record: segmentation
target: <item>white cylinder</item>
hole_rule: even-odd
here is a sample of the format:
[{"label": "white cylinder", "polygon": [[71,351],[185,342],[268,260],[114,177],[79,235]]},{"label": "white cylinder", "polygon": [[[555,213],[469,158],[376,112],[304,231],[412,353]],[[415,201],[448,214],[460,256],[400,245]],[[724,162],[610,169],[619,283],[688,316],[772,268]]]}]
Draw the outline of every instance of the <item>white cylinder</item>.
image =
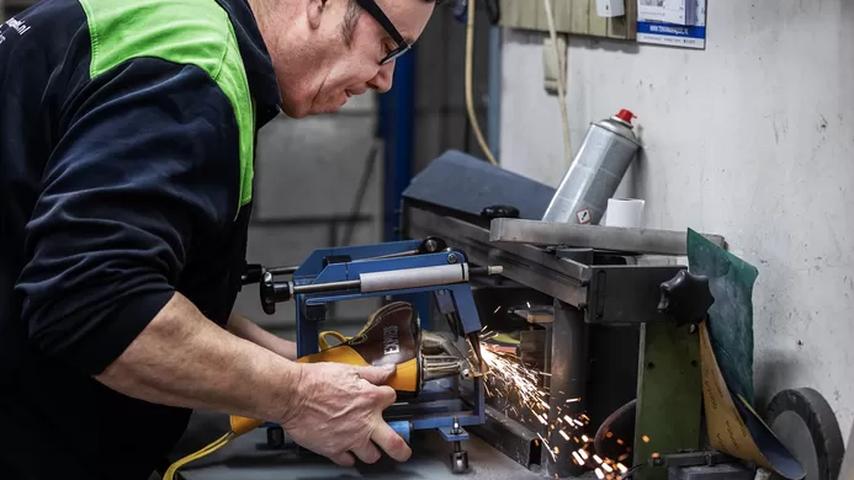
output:
[{"label": "white cylinder", "polygon": [[631,228],[641,228],[645,201],[641,199],[621,198],[610,198],[608,200],[604,226]]},{"label": "white cylinder", "polygon": [[373,292],[423,287],[437,285],[445,285],[464,282],[468,280],[468,263],[460,263],[444,265],[396,270],[366,273],[359,274],[362,292]]}]

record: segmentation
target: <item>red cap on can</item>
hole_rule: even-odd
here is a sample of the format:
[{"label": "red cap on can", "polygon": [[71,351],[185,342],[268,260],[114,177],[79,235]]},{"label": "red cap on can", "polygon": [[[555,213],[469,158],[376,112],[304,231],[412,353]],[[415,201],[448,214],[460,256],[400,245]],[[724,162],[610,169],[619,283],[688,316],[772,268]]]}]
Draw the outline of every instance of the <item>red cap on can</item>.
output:
[{"label": "red cap on can", "polygon": [[637,118],[630,110],[626,109],[621,109],[616,115],[617,118],[631,125],[631,122],[633,118]]}]

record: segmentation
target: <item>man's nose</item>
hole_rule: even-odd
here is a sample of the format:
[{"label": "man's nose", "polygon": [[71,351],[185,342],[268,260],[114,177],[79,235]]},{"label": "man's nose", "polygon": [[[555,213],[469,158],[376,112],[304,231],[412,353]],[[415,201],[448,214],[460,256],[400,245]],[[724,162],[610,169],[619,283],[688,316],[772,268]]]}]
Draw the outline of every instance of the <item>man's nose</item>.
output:
[{"label": "man's nose", "polygon": [[381,93],[385,93],[391,89],[393,81],[394,70],[396,61],[393,61],[381,66],[377,73],[368,83],[369,87]]}]

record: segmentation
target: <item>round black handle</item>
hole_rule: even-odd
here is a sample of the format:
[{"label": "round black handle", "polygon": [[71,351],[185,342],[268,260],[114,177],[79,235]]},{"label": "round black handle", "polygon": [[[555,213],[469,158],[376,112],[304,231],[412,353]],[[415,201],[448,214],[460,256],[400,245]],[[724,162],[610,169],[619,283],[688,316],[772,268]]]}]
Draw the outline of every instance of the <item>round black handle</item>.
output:
[{"label": "round black handle", "polygon": [[275,282],[273,274],[269,272],[265,272],[259,284],[259,290],[260,300],[263,311],[269,315],[275,314],[276,308],[276,303],[288,301],[292,298],[292,290],[290,282]]},{"label": "round black handle", "polygon": [[709,287],[709,279],[705,276],[692,274],[686,270],[680,270],[673,278],[660,285],[661,296],[658,308],[660,312],[672,315],[680,326],[689,323],[696,324],[701,322],[706,318],[708,310],[714,302]]},{"label": "round black handle", "polygon": [[497,218],[519,218],[520,214],[518,208],[506,205],[493,205],[485,207],[482,211],[480,215],[491,220]]},{"label": "round black handle", "polygon": [[261,280],[264,272],[265,271],[262,265],[258,264],[247,264],[243,273],[241,276],[241,285],[247,285],[257,283]]},{"label": "round black handle", "polygon": [[435,253],[444,250],[448,247],[446,242],[441,238],[433,236],[429,236],[421,244],[418,249],[419,253]]}]

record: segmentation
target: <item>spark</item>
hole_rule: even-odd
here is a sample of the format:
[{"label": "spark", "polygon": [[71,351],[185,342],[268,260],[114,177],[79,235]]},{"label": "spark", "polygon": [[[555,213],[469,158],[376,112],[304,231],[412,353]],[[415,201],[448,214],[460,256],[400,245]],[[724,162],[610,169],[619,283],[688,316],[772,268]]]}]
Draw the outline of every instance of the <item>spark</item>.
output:
[{"label": "spark", "polygon": [[[567,398],[559,405],[550,405],[551,393],[541,384],[549,374],[525,365],[514,353],[489,342],[490,338],[495,336],[496,332],[486,331],[481,334],[481,355],[489,370],[483,375],[485,392],[490,398],[500,398],[506,400],[502,410],[523,418],[536,418],[543,426],[541,432],[537,432],[538,439],[555,462],[560,451],[565,446],[551,445],[543,435],[550,436],[551,440],[568,442],[566,447],[572,462],[584,466],[591,459],[597,462],[589,467],[595,467],[596,476],[600,479],[612,479],[617,470],[624,473],[628,471],[622,463],[590,453],[585,448],[593,440],[584,432],[591,420],[589,416],[583,412],[569,412],[571,407],[561,408],[581,401],[581,397]],[[622,446],[624,442],[609,432],[608,438]],[[628,455],[620,455],[619,461],[623,461]]]},{"label": "spark", "polygon": [[540,434],[538,432],[537,435],[542,443],[544,445],[551,456],[553,461],[557,460],[555,455],[546,439]]},{"label": "spark", "polygon": [[644,434],[641,438],[644,443],[649,443],[651,439],[650,438],[649,436]]},{"label": "spark", "polygon": [[626,466],[621,463],[618,462],[616,465],[621,474],[623,474],[627,473],[628,469]]},{"label": "spark", "polygon": [[493,314],[497,314],[499,310],[500,311],[502,307],[500,304],[499,306],[497,306],[493,313]]}]

